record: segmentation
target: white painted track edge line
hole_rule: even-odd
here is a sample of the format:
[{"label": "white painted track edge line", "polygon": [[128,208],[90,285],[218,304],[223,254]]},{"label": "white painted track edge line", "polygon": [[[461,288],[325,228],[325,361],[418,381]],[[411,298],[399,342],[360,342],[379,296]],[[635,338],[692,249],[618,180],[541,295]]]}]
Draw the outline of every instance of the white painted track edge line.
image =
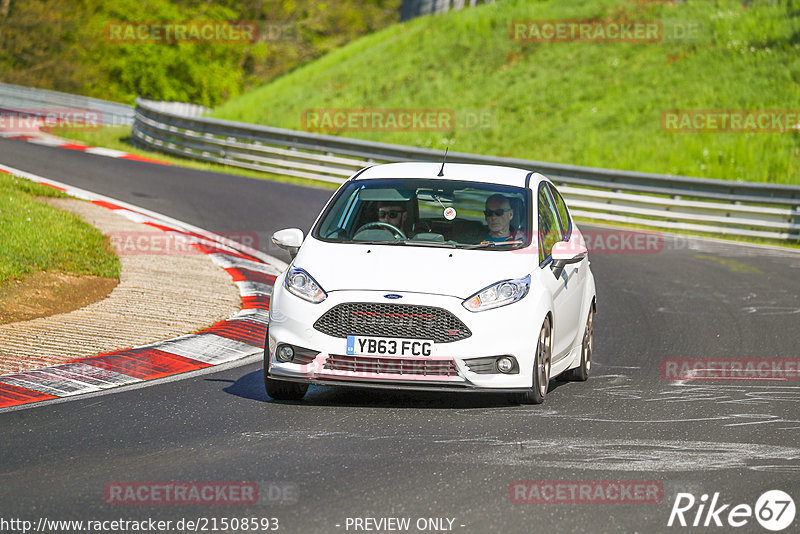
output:
[{"label": "white painted track edge line", "polygon": [[127,384],[87,393],[38,401],[30,403],[0,408],[0,414],[13,411],[35,408],[101,396],[168,383],[231,369],[260,362],[263,358],[263,353],[250,355],[241,359],[172,375],[148,380],[143,380],[135,383]]},{"label": "white painted track edge line", "polygon": [[[66,193],[73,196],[83,195],[83,198],[108,202],[129,210],[143,214],[166,223],[176,228],[196,233],[214,236],[218,242],[226,245],[243,253],[251,255],[274,266],[281,271],[285,270],[288,266],[284,261],[253,248],[225,238],[212,232],[157,212],[152,211],[135,205],[54,180],[50,179],[0,163],[0,168],[8,172],[34,181],[41,182],[61,188],[66,189]],[[69,193],[74,191],[77,195]]]}]

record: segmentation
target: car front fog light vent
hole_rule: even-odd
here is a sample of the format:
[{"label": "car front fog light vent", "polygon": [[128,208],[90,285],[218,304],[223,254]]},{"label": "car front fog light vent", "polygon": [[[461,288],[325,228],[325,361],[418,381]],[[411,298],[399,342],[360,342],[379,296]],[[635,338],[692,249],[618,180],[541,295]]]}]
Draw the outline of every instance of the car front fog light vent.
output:
[{"label": "car front fog light vent", "polygon": [[511,355],[504,355],[502,356],[496,356],[465,359],[464,362],[470,371],[477,374],[517,374],[520,372],[519,365],[515,357]]},{"label": "car front fog light vent", "polygon": [[277,348],[276,354],[276,359],[280,362],[291,362],[294,357],[294,348],[290,345],[282,345]]},{"label": "car front fog light vent", "polygon": [[509,357],[503,357],[498,359],[496,364],[498,369],[501,373],[508,374],[512,372],[515,366],[515,363],[513,359]]}]

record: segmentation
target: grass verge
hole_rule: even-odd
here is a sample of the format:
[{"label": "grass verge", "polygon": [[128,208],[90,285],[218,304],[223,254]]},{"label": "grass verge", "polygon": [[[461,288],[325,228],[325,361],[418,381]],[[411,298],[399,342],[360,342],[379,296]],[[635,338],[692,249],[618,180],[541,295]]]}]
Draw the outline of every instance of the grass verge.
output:
[{"label": "grass verge", "polygon": [[96,229],[76,216],[37,201],[35,197],[64,197],[63,192],[3,173],[0,177],[0,227],[4,230],[0,234],[0,290],[12,280],[18,280],[35,272],[48,271],[79,275],[92,275],[107,278],[119,278],[120,263],[118,257],[111,249],[108,238]]}]

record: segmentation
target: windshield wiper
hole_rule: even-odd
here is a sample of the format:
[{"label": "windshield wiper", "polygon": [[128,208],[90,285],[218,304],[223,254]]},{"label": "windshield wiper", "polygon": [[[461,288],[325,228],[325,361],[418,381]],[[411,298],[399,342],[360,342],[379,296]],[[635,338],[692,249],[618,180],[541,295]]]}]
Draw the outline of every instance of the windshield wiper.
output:
[{"label": "windshield wiper", "polygon": [[404,245],[407,243],[402,240],[350,240],[346,243],[353,244],[359,244],[382,245]]},{"label": "windshield wiper", "polygon": [[471,249],[488,248],[500,246],[516,245],[523,244],[523,241],[504,241],[502,242],[485,242],[477,244],[464,247],[467,250]]},{"label": "windshield wiper", "polygon": [[418,241],[406,240],[404,244],[415,246],[441,247],[448,248],[456,248],[456,244],[449,242],[422,241]]},{"label": "windshield wiper", "polygon": [[449,242],[414,241],[410,240],[349,240],[345,243],[352,244],[385,245],[399,245],[422,246],[430,247],[451,248],[457,248],[456,244]]}]

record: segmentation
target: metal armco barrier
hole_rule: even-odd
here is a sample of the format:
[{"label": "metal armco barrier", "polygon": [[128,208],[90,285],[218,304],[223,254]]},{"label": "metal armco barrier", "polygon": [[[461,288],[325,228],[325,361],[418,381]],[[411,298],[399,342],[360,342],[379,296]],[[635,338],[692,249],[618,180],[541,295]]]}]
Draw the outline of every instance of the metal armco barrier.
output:
[{"label": "metal armco barrier", "polygon": [[[585,167],[509,158],[450,152],[447,162],[455,162],[510,166],[538,171],[558,183],[576,217],[632,224],[660,229],[707,233],[732,237],[748,237],[800,241],[800,187],[752,182],[739,182]],[[442,151],[367,141],[216,119],[184,116],[162,110],[152,103],[138,99],[132,133],[133,138],[144,147],[189,158],[281,175],[341,183],[360,168],[373,163],[408,161],[442,161]]]},{"label": "metal armco barrier", "polygon": [[29,113],[33,116],[41,116],[46,109],[73,109],[90,110],[98,113],[102,119],[102,125],[109,126],[128,126],[133,124],[134,116],[134,108],[128,105],[77,95],[48,90],[3,83],[0,83],[0,111]]},{"label": "metal armco barrier", "polygon": [[401,7],[401,21],[405,21],[418,16],[432,14],[445,13],[451,10],[456,11],[468,7],[473,7],[481,3],[492,3],[496,0],[403,0]]}]

